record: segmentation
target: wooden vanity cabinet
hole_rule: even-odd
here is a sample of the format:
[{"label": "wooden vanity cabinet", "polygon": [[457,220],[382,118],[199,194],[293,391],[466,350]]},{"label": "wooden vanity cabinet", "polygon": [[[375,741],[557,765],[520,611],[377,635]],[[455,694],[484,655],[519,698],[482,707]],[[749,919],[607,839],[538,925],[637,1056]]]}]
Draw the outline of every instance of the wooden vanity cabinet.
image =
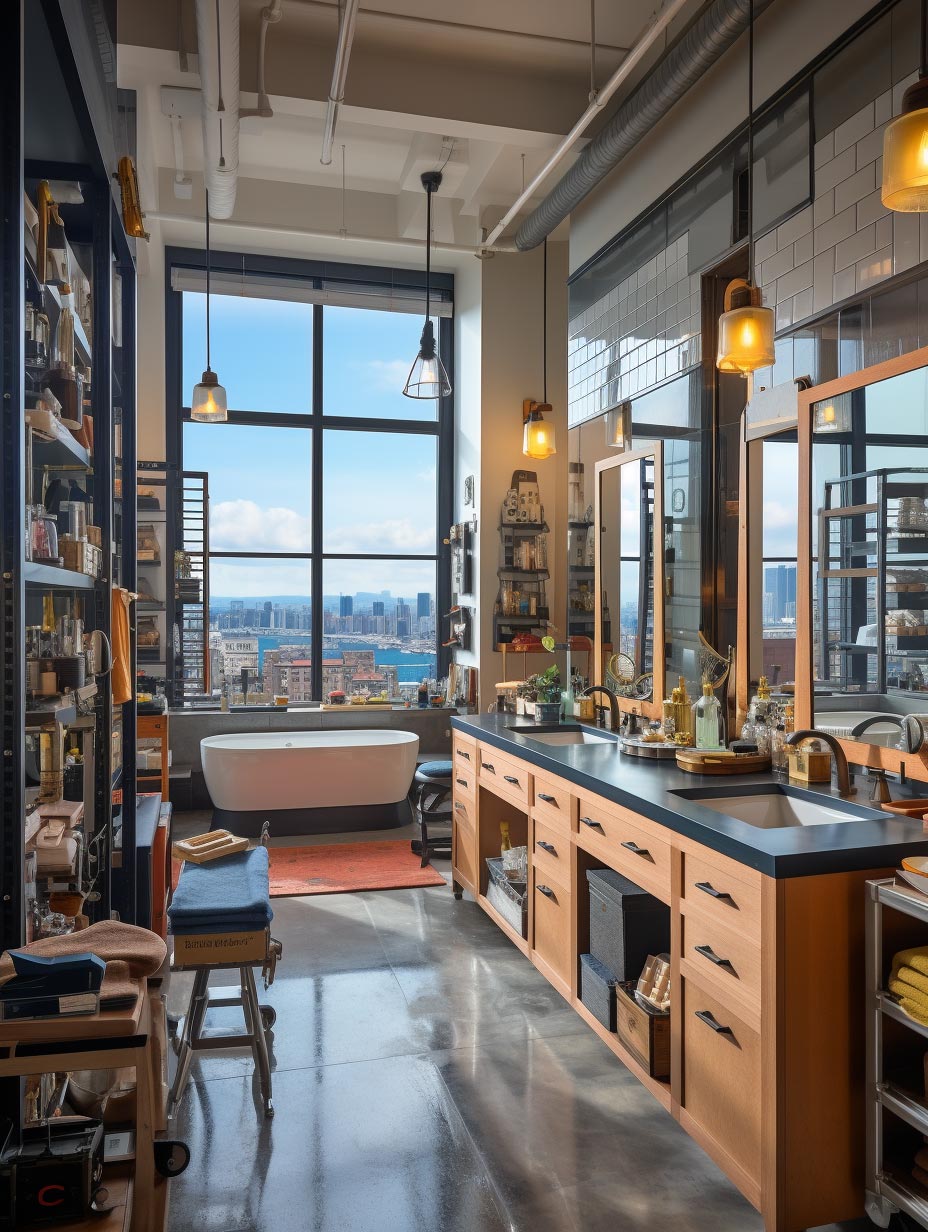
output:
[{"label": "wooden vanity cabinet", "polygon": [[[863,882],[886,873],[881,869],[776,880],[617,804],[576,787],[494,747],[460,737],[455,733],[453,876],[456,890],[469,889],[497,923],[505,927],[480,894],[484,858],[498,850],[500,818],[509,819],[515,842],[527,842],[529,865],[528,940],[505,931],[540,971],[761,1212],[768,1232],[794,1232],[860,1216],[863,1210]],[[652,1079],[632,1054],[586,1010],[579,997],[579,955],[589,948],[588,868],[613,867],[668,904],[671,912],[672,1013],[670,1082]]]}]

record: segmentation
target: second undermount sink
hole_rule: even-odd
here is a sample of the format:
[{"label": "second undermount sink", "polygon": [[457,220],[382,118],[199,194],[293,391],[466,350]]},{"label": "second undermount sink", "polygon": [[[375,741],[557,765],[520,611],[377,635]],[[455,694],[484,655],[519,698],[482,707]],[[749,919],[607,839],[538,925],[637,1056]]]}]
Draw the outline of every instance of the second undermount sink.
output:
[{"label": "second undermount sink", "polygon": [[542,744],[560,746],[594,744],[615,744],[614,738],[604,735],[600,735],[583,728],[578,725],[538,726],[531,724],[509,725],[509,731]]},{"label": "second undermount sink", "polygon": [[760,829],[773,829],[831,824],[863,820],[880,816],[880,812],[850,804],[846,801],[830,799],[819,794],[781,785],[772,785],[753,792],[746,791],[742,786],[725,789],[700,788],[680,790],[672,793],[712,810]]}]

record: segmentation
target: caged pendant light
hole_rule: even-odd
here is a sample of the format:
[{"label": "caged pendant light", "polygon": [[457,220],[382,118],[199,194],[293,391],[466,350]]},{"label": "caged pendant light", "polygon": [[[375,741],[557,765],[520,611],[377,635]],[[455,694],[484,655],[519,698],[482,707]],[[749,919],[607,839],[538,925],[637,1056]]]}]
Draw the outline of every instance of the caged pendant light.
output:
[{"label": "caged pendant light", "polygon": [[544,421],[543,413],[552,414],[552,408],[547,399],[547,238],[544,242],[543,271],[543,349],[543,401],[539,403],[532,400],[524,400],[523,405],[523,454],[537,460],[544,460],[556,453],[555,429],[553,423]]},{"label": "caged pendant light", "polygon": [[445,368],[436,351],[433,326],[430,317],[430,262],[431,240],[431,197],[441,184],[442,176],[439,171],[422,173],[421,180],[427,199],[426,226],[426,312],[418,353],[412,365],[402,393],[409,398],[421,400],[437,399],[451,395],[451,385]]},{"label": "caged pendant light", "polygon": [[761,289],[754,284],[753,208],[754,119],[754,2],[749,1],[748,95],[748,279],[733,279],[726,288],[724,310],[719,320],[717,366],[720,371],[740,373],[745,376],[760,368],[772,365],[775,360],[774,340],[775,326],[773,309],[763,307]]},{"label": "caged pendant light", "polygon": [[202,374],[201,382],[197,383],[194,388],[191,403],[191,421],[213,423],[226,422],[228,418],[226,389],[219,383],[216,373],[210,368],[210,334],[211,260],[210,237],[209,194],[207,190],[206,197],[206,369]]},{"label": "caged pendant light", "polygon": [[906,90],[903,96],[901,114],[887,126],[884,134],[881,197],[883,206],[895,212],[928,212],[928,0],[921,0],[920,64],[918,80]]}]

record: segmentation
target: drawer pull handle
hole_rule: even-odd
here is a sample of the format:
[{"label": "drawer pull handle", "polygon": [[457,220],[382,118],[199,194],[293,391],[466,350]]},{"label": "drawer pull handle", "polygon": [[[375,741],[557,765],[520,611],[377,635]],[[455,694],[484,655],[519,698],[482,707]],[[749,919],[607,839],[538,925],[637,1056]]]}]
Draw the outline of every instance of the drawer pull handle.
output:
[{"label": "drawer pull handle", "polygon": [[549,886],[542,884],[537,884],[536,889],[546,897],[556,902],[556,896],[553,890]]},{"label": "drawer pull handle", "polygon": [[463,787],[468,787],[468,781],[460,777],[456,777],[456,783]]},{"label": "drawer pull handle", "polygon": [[729,959],[718,956],[709,945],[699,945],[694,947],[695,951],[707,959],[716,966],[724,967],[734,971],[733,965]]},{"label": "drawer pull handle", "polygon": [[557,856],[557,851],[553,844],[550,843],[543,840],[537,840],[537,846],[546,852]]},{"label": "drawer pull handle", "polygon": [[543,802],[555,805],[557,804],[556,798],[549,794],[538,792],[538,798]]},{"label": "drawer pull handle", "polygon": [[508,783],[516,785],[519,785],[519,780],[516,776],[508,775],[504,775],[504,780]]},{"label": "drawer pull handle", "polygon": [[580,822],[588,827],[602,830],[603,828],[601,823],[588,817],[580,817]]},{"label": "drawer pull handle", "polygon": [[695,1011],[695,1016],[711,1028],[716,1033],[721,1034],[734,1035],[730,1026],[720,1024],[715,1018],[710,1011],[704,1010],[699,1011]]},{"label": "drawer pull handle", "polygon": [[495,768],[491,763],[481,762],[481,768],[491,773],[495,773]]},{"label": "drawer pull handle", "polygon": [[630,840],[621,843],[621,846],[639,856],[646,858],[650,858],[650,853],[648,849],[640,847],[636,842]]},{"label": "drawer pull handle", "polygon": [[733,902],[731,894],[717,890],[707,881],[694,883],[696,888],[716,899],[721,900],[726,900]]},{"label": "drawer pull handle", "polygon": [[457,755],[462,758],[470,761],[470,753],[464,750],[459,748],[457,751]]},{"label": "drawer pull handle", "polygon": [[455,811],[466,812],[466,809],[464,804],[460,802],[455,802],[454,807]]}]

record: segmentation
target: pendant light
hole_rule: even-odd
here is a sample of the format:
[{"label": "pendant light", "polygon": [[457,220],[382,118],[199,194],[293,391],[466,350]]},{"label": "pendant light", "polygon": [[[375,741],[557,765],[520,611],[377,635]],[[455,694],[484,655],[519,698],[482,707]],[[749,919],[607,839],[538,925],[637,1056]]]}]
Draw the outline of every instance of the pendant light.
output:
[{"label": "pendant light", "polygon": [[724,311],[719,320],[717,366],[720,371],[748,374],[775,363],[774,341],[775,323],[773,309],[763,307],[761,289],[754,284],[753,206],[754,132],[754,2],[749,1],[748,93],[748,280],[736,279],[729,283],[725,293]]},{"label": "pendant light", "polygon": [[191,421],[214,423],[226,422],[228,418],[226,389],[219,383],[217,375],[210,368],[210,315],[211,279],[210,216],[209,215],[208,189],[206,195],[206,369],[202,374],[201,382],[194,387],[191,403]]},{"label": "pendant light", "polygon": [[426,305],[425,320],[420,340],[419,350],[408,375],[403,391],[404,396],[420,400],[432,400],[448,396],[452,393],[450,381],[444,366],[436,351],[433,326],[430,317],[430,262],[431,240],[431,197],[441,184],[442,176],[439,171],[422,173],[421,180],[427,199],[426,232]]},{"label": "pendant light", "polygon": [[524,400],[523,405],[523,454],[535,460],[544,460],[556,453],[556,442],[554,425],[543,418],[544,413],[552,414],[552,408],[547,399],[547,238],[544,242],[543,257],[543,293],[542,298],[543,316],[543,401],[539,403],[532,400]]},{"label": "pendant light", "polygon": [[928,0],[923,0],[921,8],[920,59],[919,78],[903,94],[901,114],[887,126],[884,134],[881,197],[883,206],[897,212],[928,212]]},{"label": "pendant light", "polygon": [[624,451],[631,448],[632,440],[632,405],[630,401],[625,401],[606,412],[605,418],[606,438],[607,446]]}]

